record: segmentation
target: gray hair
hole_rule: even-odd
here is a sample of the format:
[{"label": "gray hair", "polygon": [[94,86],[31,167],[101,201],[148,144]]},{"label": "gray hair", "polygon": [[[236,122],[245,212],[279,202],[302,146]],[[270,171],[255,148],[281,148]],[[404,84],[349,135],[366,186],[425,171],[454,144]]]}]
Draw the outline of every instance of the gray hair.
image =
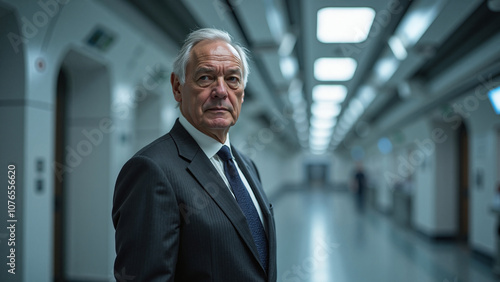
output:
[{"label": "gray hair", "polygon": [[198,43],[204,40],[209,40],[213,41],[220,40],[224,41],[235,48],[242,62],[242,72],[243,78],[242,78],[244,87],[246,87],[247,78],[250,72],[248,64],[248,60],[247,49],[243,47],[239,44],[233,41],[231,36],[227,32],[212,28],[203,28],[192,32],[188,36],[173,63],[173,73],[178,76],[181,85],[185,84],[186,76],[186,69],[190,56],[191,49]]}]

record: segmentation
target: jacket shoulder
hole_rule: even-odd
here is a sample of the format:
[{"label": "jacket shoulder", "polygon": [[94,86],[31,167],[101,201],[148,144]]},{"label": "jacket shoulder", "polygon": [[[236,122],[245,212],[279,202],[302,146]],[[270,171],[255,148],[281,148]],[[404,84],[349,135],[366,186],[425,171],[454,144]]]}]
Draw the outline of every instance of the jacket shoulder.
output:
[{"label": "jacket shoulder", "polygon": [[148,159],[156,160],[160,158],[163,159],[167,156],[171,155],[176,151],[174,142],[170,133],[168,133],[158,138],[142,148],[137,152],[136,152],[132,158],[137,157],[141,157],[139,156],[150,158]]}]

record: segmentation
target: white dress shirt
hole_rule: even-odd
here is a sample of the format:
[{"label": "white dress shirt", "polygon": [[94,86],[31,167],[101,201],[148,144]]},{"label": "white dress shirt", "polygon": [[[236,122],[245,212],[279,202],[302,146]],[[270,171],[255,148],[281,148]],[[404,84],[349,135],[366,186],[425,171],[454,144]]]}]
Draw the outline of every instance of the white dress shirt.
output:
[{"label": "white dress shirt", "polygon": [[257,200],[248,182],[243,174],[240,169],[238,164],[234,158],[231,148],[229,138],[229,134],[227,134],[226,140],[224,144],[222,144],[218,141],[196,129],[181,113],[179,116],[179,121],[183,127],[184,127],[197,143],[212,163],[226,184],[226,185],[234,198],[234,193],[233,193],[224,171],[224,164],[217,154],[217,153],[221,148],[224,145],[228,146],[231,152],[231,156],[232,156],[237,168],[240,177],[251,198],[254,205],[259,215],[260,219],[264,227],[262,212]]}]

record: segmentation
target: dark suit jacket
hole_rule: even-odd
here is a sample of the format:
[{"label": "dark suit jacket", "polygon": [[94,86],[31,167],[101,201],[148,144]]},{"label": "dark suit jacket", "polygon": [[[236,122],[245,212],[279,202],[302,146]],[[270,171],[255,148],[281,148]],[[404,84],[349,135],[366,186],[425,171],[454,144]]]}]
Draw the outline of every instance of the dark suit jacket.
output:
[{"label": "dark suit jacket", "polygon": [[237,203],[213,165],[195,141],[177,120],[171,131],[142,149],[125,164],[118,177],[115,188],[112,214],[116,243],[115,278],[127,281],[210,281],[218,282],[263,281],[276,281],[276,251],[275,228],[272,208],[263,191],[257,170],[253,162],[232,147],[232,152],[260,204],[269,243],[269,268],[267,274],[259,262],[257,250],[245,218]]}]

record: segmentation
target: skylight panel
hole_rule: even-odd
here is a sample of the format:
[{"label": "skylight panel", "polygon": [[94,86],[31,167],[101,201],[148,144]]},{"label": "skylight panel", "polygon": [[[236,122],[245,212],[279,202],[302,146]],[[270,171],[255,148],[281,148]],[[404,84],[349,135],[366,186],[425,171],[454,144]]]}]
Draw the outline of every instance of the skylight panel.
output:
[{"label": "skylight panel", "polygon": [[317,37],[320,42],[327,43],[357,43],[365,41],[368,36],[371,27],[375,16],[375,12],[372,8],[364,7],[334,8],[326,8],[320,9],[317,14]]}]

